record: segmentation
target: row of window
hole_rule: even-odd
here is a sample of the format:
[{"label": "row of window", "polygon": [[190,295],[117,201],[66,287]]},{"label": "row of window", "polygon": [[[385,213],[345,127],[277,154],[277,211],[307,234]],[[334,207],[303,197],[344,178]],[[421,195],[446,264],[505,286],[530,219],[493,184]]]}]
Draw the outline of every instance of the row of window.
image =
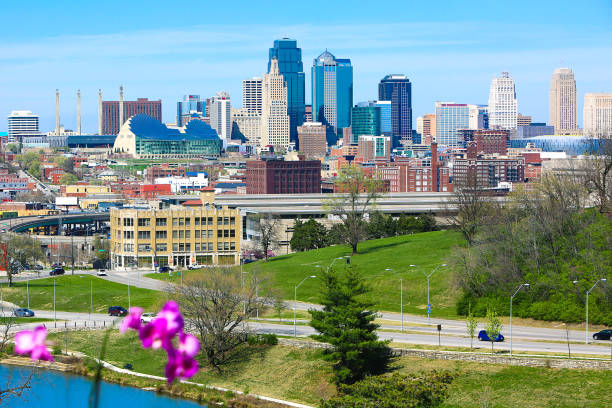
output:
[{"label": "row of window", "polygon": [[[204,251],[211,252],[215,249],[213,243],[194,243],[194,252]],[[217,245],[217,251],[236,251],[236,242],[219,242]],[[174,243],[172,246],[173,252],[191,252],[191,243]],[[138,244],[138,252],[150,252],[154,250],[150,244]],[[168,245],[164,243],[159,243],[155,245],[155,252],[167,252],[168,248]],[[135,245],[126,243],[122,245],[125,252],[134,252]]]},{"label": "row of window", "polygon": [[[172,230],[172,239],[191,239],[191,230]],[[217,238],[234,238],[236,235],[236,230],[234,229],[229,230],[227,229],[221,230],[220,228],[217,232]],[[194,230],[194,238],[213,238],[214,230]],[[138,231],[138,239],[145,240],[151,239],[151,231]],[[155,238],[158,240],[163,240],[168,238],[168,232],[164,230],[165,231],[155,231]],[[123,235],[123,239],[134,239],[134,231],[124,230]]]},{"label": "row of window", "polygon": [[[191,217],[178,217],[176,218],[172,218],[172,226],[191,226]],[[193,217],[194,225],[213,225],[214,217]],[[217,217],[217,225],[236,225],[236,217]],[[151,225],[151,218],[138,218],[137,222],[139,227],[147,227]],[[167,218],[155,218],[155,226],[167,226]],[[127,227],[134,226],[134,218],[123,218],[123,226]]]}]

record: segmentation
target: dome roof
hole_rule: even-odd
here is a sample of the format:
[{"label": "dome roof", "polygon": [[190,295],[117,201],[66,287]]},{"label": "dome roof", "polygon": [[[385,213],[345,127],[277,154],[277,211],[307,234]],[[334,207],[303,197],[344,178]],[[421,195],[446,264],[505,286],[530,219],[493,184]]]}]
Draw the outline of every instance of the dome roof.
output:
[{"label": "dome roof", "polygon": [[164,124],[151,116],[144,114],[136,114],[129,119],[124,125],[129,127],[129,130],[138,137],[147,139],[178,140],[219,140],[218,133],[206,123],[200,120],[192,120],[186,125],[184,133],[177,129],[169,128]]},{"label": "dome roof", "polygon": [[335,56],[328,51],[327,50],[327,49],[316,58],[318,61],[327,63],[328,62],[332,62],[335,60]]}]

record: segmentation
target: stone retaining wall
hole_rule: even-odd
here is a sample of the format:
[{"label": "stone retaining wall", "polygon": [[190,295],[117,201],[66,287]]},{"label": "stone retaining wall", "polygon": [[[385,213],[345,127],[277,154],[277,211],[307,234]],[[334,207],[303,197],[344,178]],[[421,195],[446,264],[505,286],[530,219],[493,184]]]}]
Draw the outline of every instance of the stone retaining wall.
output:
[{"label": "stone retaining wall", "polygon": [[[431,359],[468,361],[481,363],[539,367],[583,369],[593,369],[612,370],[612,361],[600,360],[593,360],[567,359],[539,357],[522,357],[517,356],[513,357],[507,356],[465,352],[410,349],[392,348],[393,352],[395,356],[410,356]],[[329,344],[316,342],[281,338],[278,344],[301,348],[321,349],[330,348]]]}]

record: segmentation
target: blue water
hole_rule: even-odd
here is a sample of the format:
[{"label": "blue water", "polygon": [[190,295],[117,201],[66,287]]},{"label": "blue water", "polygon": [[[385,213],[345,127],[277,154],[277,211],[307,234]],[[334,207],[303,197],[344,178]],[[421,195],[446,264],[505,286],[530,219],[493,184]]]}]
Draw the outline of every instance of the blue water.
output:
[{"label": "blue water", "polygon": [[[5,408],[87,408],[92,383],[90,379],[74,375],[45,370],[37,370],[32,379],[31,389],[26,391],[22,397],[11,397],[7,400],[0,401],[0,407]],[[141,407],[152,408],[200,408],[205,407],[194,402],[176,399],[157,394],[153,391],[146,391],[136,388],[102,382],[100,389],[101,393],[99,404],[99,408]],[[6,389],[7,385],[12,386],[23,383],[24,379],[28,376],[32,369],[22,367],[0,366],[0,389]]]}]

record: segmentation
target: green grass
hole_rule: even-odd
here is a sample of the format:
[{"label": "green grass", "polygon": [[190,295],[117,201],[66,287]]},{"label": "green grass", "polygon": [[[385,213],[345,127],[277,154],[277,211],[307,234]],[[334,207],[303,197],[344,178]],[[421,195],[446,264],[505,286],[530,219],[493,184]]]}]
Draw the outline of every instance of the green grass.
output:
[{"label": "green grass", "polygon": [[[393,362],[392,369],[401,373],[409,374],[433,370],[447,370],[458,373],[450,388],[450,395],[443,407],[601,407],[606,406],[612,386],[612,378],[607,370],[577,370],[511,366],[460,361],[424,359],[415,357],[402,357]],[[329,382],[331,367],[330,362],[324,360],[321,351],[280,346],[246,346],[240,350],[233,362],[225,366],[221,373],[208,367],[202,359],[201,371],[194,377],[192,381],[314,405],[322,398],[328,398],[336,392]],[[166,360],[164,351],[142,350],[135,333],[120,334],[114,331],[110,337],[105,359],[121,367],[126,363],[132,363],[135,371],[163,376],[163,370]],[[103,331],[88,331],[68,333],[68,349],[84,352],[92,356],[98,355],[103,336]],[[50,334],[50,339],[64,345],[66,340],[64,333]]]},{"label": "green grass", "polygon": [[13,324],[19,325],[20,324],[33,323],[44,322],[53,321],[53,319],[48,318],[26,317],[17,317],[19,318],[11,317],[4,317],[0,323],[4,325],[7,318]]},{"label": "green grass", "polygon": [[[90,286],[93,282],[93,311],[97,313],[106,313],[109,306],[119,305],[128,308],[128,289],[127,285],[112,282],[89,275],[66,275],[57,277],[33,280],[29,282],[30,309],[53,310],[53,279],[55,279],[56,309],[60,311],[81,312],[90,312]],[[138,288],[131,286],[130,291],[131,306],[141,306],[146,310],[152,310],[161,304],[162,297],[165,301],[165,294],[151,290]],[[17,282],[11,287],[2,286],[3,299],[22,307],[27,306],[26,282]]]}]

